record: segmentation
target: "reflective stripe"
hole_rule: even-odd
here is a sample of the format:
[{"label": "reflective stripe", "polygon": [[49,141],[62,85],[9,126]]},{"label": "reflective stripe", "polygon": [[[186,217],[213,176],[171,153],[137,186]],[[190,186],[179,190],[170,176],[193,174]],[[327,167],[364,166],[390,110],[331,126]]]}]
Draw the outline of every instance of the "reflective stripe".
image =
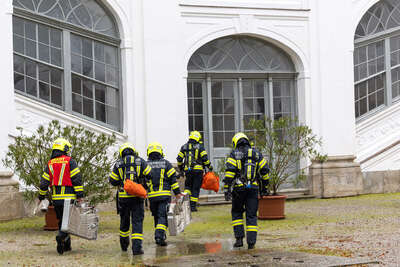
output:
[{"label": "reflective stripe", "polygon": [[131,195],[127,194],[124,190],[123,192],[119,192],[118,195],[120,198],[128,198],[137,197],[139,196],[133,195]]},{"label": "reflective stripe", "polygon": [[70,176],[71,177],[75,176],[76,174],[80,173],[80,169],[78,167],[76,168],[75,169],[71,171]]},{"label": "reflective stripe", "polygon": [[208,159],[205,163],[204,161],[204,165],[209,165],[210,163],[210,161]]},{"label": "reflective stripe", "polygon": [[123,237],[129,237],[130,233],[129,229],[127,232],[124,232],[120,230],[120,236]]},{"label": "reflective stripe", "polygon": [[192,197],[190,197],[190,201],[194,202],[198,202],[198,198]]},{"label": "reflective stripe", "polygon": [[61,186],[62,184],[62,183],[64,176],[65,168],[66,164],[64,162],[62,165],[62,168],[60,172],[58,185]]},{"label": "reflective stripe", "polygon": [[54,175],[54,170],[51,164],[49,164],[49,169],[52,175],[53,177]]},{"label": "reflective stripe", "polygon": [[148,175],[150,173],[151,169],[150,165],[149,167],[148,165],[143,172],[144,175]]},{"label": "reflective stripe", "polygon": [[74,186],[74,189],[76,192],[83,191],[83,186]]},{"label": "reflective stripe", "polygon": [[174,190],[175,189],[179,188],[179,185],[177,181],[176,183],[172,184],[171,188]]},{"label": "reflective stripe", "polygon": [[50,177],[45,171],[42,175],[42,178],[48,181],[50,181]]},{"label": "reflective stripe", "polygon": [[156,228],[154,229],[157,229],[167,231],[167,226],[166,226],[162,224],[157,224]]},{"label": "reflective stripe", "polygon": [[207,156],[207,152],[206,151],[202,151],[200,154],[201,157],[205,156],[206,154]]},{"label": "reflective stripe", "polygon": [[179,152],[178,157],[181,157],[183,159],[184,158],[184,154],[181,152]]},{"label": "reflective stripe", "polygon": [[42,195],[46,195],[47,191],[48,190],[39,190],[39,194]]},{"label": "reflective stripe", "polygon": [[261,178],[264,180],[268,180],[270,178],[268,173]]},{"label": "reflective stripe", "polygon": [[143,234],[137,233],[133,233],[131,237],[131,239],[136,239],[143,240]]},{"label": "reflective stripe", "polygon": [[228,158],[226,162],[231,164],[232,165],[236,167],[237,165],[235,160],[231,158]]},{"label": "reflective stripe", "polygon": [[253,231],[257,232],[258,230],[258,226],[255,226],[250,225],[246,226],[246,231]]},{"label": "reflective stripe", "polygon": [[114,179],[114,180],[118,181],[119,179],[118,175],[113,172],[110,174],[110,178]]},{"label": "reflective stripe", "polygon": [[160,183],[158,192],[159,191],[163,191],[163,184],[165,169],[161,169],[160,174]]},{"label": "reflective stripe", "polygon": [[166,190],[162,190],[164,191],[156,191],[148,193],[148,197],[151,198],[151,197],[164,196],[171,196],[171,192]]},{"label": "reflective stripe", "polygon": [[167,172],[167,176],[170,177],[176,172],[174,168],[172,168]]},{"label": "reflective stripe", "polygon": [[193,169],[196,170],[203,170],[203,167],[200,165],[195,165]]},{"label": "reflective stripe", "polygon": [[237,220],[233,220],[232,222],[232,226],[234,226],[243,225],[244,223],[243,224],[243,219],[239,219]]},{"label": "reflective stripe", "polygon": [[191,195],[191,191],[188,189],[186,189],[185,188],[184,193],[189,193],[187,194]]},{"label": "reflective stripe", "polygon": [[259,168],[262,169],[266,164],[266,160],[265,159],[261,159],[263,160],[259,163]]},{"label": "reflective stripe", "polygon": [[53,194],[52,197],[53,200],[57,200],[70,199],[76,199],[76,195],[74,194]]},{"label": "reflective stripe", "polygon": [[225,177],[232,178],[235,176],[235,173],[230,171],[226,171],[225,173]]},{"label": "reflective stripe", "polygon": [[[132,181],[134,181],[134,166],[133,168],[134,158],[132,157],[130,157],[130,164],[131,162],[130,171],[130,178],[128,178]],[[138,173],[139,175],[139,172]]]},{"label": "reflective stripe", "polygon": [[230,186],[226,184],[225,183],[224,188],[228,188]]},{"label": "reflective stripe", "polygon": [[123,172],[122,168],[118,168],[119,174],[121,179],[124,180],[125,178],[123,176]]}]

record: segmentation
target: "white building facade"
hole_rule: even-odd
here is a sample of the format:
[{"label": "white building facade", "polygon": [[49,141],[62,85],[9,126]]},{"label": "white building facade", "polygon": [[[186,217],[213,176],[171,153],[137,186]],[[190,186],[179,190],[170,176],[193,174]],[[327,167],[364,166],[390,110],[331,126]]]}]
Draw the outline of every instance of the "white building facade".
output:
[{"label": "white building facade", "polygon": [[250,118],[291,116],[310,126],[323,140],[322,152],[330,157],[354,157],[364,171],[391,170],[400,169],[399,141],[400,133],[400,104],[396,102],[400,94],[400,76],[397,71],[400,27],[400,4],[393,0],[340,0],[330,1],[308,0],[72,0],[1,0],[0,20],[2,41],[0,45],[2,93],[0,100],[1,127],[0,132],[0,151],[4,154],[18,127],[31,131],[55,118],[66,124],[80,124],[97,132],[116,133],[119,142],[132,141],[143,156],[148,143],[157,141],[163,144],[168,159],[174,162],[180,147],[187,140],[189,129],[203,132],[206,147],[214,160],[225,155],[234,132],[246,130],[246,123]]}]

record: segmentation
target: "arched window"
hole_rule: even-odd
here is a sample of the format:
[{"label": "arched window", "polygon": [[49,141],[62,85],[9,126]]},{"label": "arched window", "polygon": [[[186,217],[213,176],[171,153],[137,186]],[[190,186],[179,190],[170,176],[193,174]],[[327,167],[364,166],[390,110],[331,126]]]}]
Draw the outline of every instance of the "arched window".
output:
[{"label": "arched window", "polygon": [[283,116],[295,117],[297,111],[295,87],[296,72],[290,57],[281,49],[270,43],[257,38],[246,36],[228,36],[209,42],[197,50],[192,56],[188,64],[189,77],[187,84],[188,93],[189,129],[202,132],[205,142],[213,159],[224,157],[229,149],[233,135],[238,131],[250,131],[246,125],[252,119],[261,119],[265,116],[276,119]]},{"label": "arched window", "polygon": [[113,18],[97,0],[14,0],[13,33],[14,57],[14,80],[15,92],[45,103],[73,114],[117,130],[121,129],[120,120],[120,85],[119,34]]},{"label": "arched window", "polygon": [[389,106],[400,99],[400,1],[396,0],[382,0],[370,8],[361,20],[357,28],[355,36],[354,67],[355,91],[355,112],[357,118],[362,118],[387,106]]}]

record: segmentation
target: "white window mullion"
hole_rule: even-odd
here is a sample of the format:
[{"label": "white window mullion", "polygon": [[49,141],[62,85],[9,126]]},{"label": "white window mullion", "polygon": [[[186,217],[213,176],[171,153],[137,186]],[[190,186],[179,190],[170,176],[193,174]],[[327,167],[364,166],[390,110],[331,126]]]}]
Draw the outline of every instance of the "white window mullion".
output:
[{"label": "white window mullion", "polygon": [[71,35],[69,31],[64,30],[63,33],[63,61],[64,71],[63,75],[64,79],[63,78],[64,84],[64,95],[63,93],[64,99],[63,103],[64,107],[64,110],[69,113],[72,113],[72,87],[71,60],[71,48],[70,37]]},{"label": "white window mullion", "polygon": [[391,53],[390,42],[390,38],[386,38],[385,41],[385,52],[384,50],[385,58],[386,80],[385,89],[385,95],[386,97],[385,102],[386,106],[390,106],[392,103],[392,86],[391,67]]}]

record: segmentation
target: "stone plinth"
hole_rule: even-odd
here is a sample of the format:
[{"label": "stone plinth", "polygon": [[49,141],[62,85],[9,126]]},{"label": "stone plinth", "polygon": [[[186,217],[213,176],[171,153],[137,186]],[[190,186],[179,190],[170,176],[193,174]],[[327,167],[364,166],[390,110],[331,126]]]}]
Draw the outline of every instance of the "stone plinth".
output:
[{"label": "stone plinth", "polygon": [[328,160],[322,163],[316,161],[311,164],[309,174],[310,174],[310,178],[312,194],[320,198],[344,197],[347,196],[355,196],[363,193],[363,178],[360,166],[358,163],[354,162],[355,158],[354,156],[337,156],[335,157],[328,157]]},{"label": "stone plinth", "polygon": [[18,189],[18,182],[12,179],[13,173],[5,171],[0,171],[0,221],[9,220],[20,218],[24,216],[24,208],[23,201]]}]

